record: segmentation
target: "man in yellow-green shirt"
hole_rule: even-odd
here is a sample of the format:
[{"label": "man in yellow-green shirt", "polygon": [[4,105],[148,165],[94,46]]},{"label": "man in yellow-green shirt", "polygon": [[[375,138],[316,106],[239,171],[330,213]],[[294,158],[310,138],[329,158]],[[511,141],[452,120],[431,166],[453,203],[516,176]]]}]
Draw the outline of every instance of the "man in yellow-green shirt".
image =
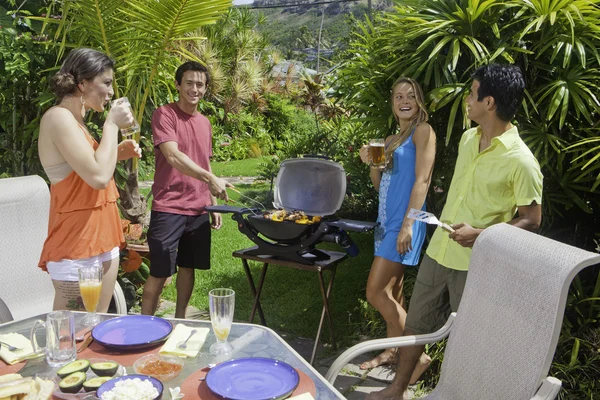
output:
[{"label": "man in yellow-green shirt", "polygon": [[[505,222],[527,230],[536,230],[541,224],[542,176],[538,162],[519,136],[517,128],[511,122],[523,98],[525,83],[520,69],[516,66],[492,64],[479,68],[473,75],[473,81],[467,101],[468,118],[480,125],[476,128],[467,130],[461,138],[455,169],[445,205],[440,218],[454,228],[455,232],[448,234],[440,228],[436,230],[421,263],[409,307],[404,334],[418,334],[434,332],[444,324],[451,312],[456,310],[461,299],[474,242],[483,229],[495,224]],[[402,399],[413,371],[422,372],[429,362],[422,357],[424,345],[399,349],[399,362],[394,380],[390,386],[382,391],[369,395],[368,400],[391,399]]]}]

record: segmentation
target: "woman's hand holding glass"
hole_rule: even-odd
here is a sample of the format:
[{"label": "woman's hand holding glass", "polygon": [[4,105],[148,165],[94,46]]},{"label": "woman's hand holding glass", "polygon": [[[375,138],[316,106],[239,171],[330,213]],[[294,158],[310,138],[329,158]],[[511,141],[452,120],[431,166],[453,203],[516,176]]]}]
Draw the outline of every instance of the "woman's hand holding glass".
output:
[{"label": "woman's hand holding glass", "polygon": [[369,149],[370,146],[368,145],[364,145],[360,148],[359,152],[360,158],[362,162],[366,164],[370,164],[371,163],[371,159]]},{"label": "woman's hand holding glass", "polygon": [[106,121],[114,124],[120,129],[122,129],[131,126],[135,123],[135,119],[132,113],[131,108],[128,103],[124,104],[113,105],[110,109],[107,116]]}]

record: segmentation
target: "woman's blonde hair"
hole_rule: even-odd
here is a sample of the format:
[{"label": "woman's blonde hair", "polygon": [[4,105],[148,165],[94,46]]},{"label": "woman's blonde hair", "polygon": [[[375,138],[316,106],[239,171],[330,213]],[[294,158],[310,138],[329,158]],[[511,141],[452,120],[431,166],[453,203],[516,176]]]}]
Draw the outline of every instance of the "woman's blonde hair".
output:
[{"label": "woman's blonde hair", "polygon": [[394,118],[400,128],[400,122],[393,108],[393,103],[394,89],[399,85],[406,82],[412,86],[416,102],[419,108],[418,112],[412,117],[410,124],[406,129],[399,131],[398,135],[387,147],[385,151],[386,168],[391,168],[393,164],[393,153],[408,137],[415,128],[420,124],[428,121],[428,112],[425,106],[425,97],[422,88],[418,82],[408,77],[400,77],[393,83],[391,91],[391,105]]}]

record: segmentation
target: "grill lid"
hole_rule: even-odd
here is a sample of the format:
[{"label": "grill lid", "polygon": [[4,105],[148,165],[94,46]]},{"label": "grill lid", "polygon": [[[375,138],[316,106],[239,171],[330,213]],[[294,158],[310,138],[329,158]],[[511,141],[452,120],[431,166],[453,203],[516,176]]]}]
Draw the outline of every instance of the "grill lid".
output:
[{"label": "grill lid", "polygon": [[282,208],[290,211],[300,210],[311,216],[322,216],[331,215],[340,209],[343,202],[346,190],[346,175],[342,165],[330,160],[311,157],[303,157],[305,158],[289,159],[282,162],[275,182],[274,197],[273,205],[277,208]]}]

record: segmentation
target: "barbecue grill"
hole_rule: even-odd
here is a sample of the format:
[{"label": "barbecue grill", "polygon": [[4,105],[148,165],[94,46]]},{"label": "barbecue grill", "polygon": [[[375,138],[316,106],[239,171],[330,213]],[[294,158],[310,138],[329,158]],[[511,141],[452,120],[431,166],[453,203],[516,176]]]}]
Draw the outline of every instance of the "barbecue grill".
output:
[{"label": "barbecue grill", "polygon": [[316,248],[319,242],[330,242],[339,244],[350,256],[357,256],[358,249],[346,232],[365,232],[373,229],[376,223],[337,218],[335,214],[342,205],[346,189],[346,174],[341,165],[328,159],[312,156],[306,157],[282,161],[275,183],[273,204],[275,208],[290,211],[302,211],[310,217],[317,216],[322,218],[319,222],[308,224],[300,224],[293,221],[277,221],[264,217],[263,213],[268,211],[258,208],[238,207],[227,205],[211,206],[207,207],[208,211],[223,213],[232,213],[232,219],[237,222],[239,230],[257,245],[257,248],[247,253],[254,255],[267,255],[312,266],[317,261],[329,259],[328,254]]}]

